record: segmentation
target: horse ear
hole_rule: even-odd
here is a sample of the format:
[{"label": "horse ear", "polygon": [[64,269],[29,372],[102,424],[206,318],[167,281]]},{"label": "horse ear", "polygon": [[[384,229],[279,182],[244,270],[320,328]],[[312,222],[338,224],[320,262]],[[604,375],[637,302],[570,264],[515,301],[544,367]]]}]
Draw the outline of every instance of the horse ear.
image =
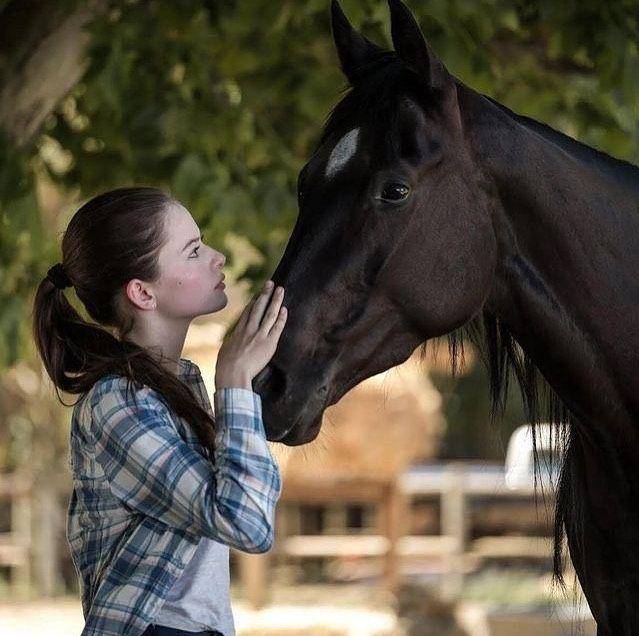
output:
[{"label": "horse ear", "polygon": [[415,18],[401,0],[388,0],[391,17],[391,31],[394,48],[400,59],[410,68],[425,79],[431,87],[441,89],[452,80],[443,63],[431,48],[425,39]]},{"label": "horse ear", "polygon": [[386,51],[362,35],[352,27],[342,10],[337,0],[332,0],[331,9],[332,32],[342,70],[351,84],[355,84],[361,73],[362,67]]}]

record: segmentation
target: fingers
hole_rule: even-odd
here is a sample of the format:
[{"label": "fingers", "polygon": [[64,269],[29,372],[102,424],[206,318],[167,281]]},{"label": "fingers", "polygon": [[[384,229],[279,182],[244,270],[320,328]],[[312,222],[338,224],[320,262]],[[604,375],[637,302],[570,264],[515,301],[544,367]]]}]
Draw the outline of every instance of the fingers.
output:
[{"label": "fingers", "polygon": [[[256,301],[264,292],[266,286],[263,286],[262,291],[259,293],[253,296],[245,306],[237,320],[236,325],[240,325],[244,326],[247,322],[250,315],[250,313],[254,306]],[[273,281],[267,281],[267,283],[272,282]]]},{"label": "fingers", "polygon": [[271,298],[271,301],[262,319],[260,326],[260,331],[263,336],[267,337],[279,314],[281,305],[284,297],[284,289],[281,287],[277,287],[274,292]]},{"label": "fingers", "polygon": [[273,288],[273,282],[269,280],[264,286],[261,293],[256,298],[249,314],[247,325],[252,332],[256,332],[260,327],[264,312],[272,292]]},{"label": "fingers", "polygon": [[253,306],[255,301],[255,297],[248,302],[242,311],[238,318],[236,322],[236,326],[244,326],[247,321],[250,311]]},{"label": "fingers", "polygon": [[274,323],[272,327],[268,333],[268,338],[275,337],[279,338],[285,325],[288,314],[287,308],[284,306],[282,306]]}]

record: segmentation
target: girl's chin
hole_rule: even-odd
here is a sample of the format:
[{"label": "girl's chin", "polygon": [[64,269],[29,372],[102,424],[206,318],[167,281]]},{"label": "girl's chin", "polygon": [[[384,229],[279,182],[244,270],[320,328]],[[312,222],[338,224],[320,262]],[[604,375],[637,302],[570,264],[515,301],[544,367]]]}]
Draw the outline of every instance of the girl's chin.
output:
[{"label": "girl's chin", "polygon": [[[228,304],[228,298],[224,291],[220,291],[218,290],[216,297],[218,309],[220,309],[224,307]],[[217,308],[216,310],[213,311],[217,311]]]}]

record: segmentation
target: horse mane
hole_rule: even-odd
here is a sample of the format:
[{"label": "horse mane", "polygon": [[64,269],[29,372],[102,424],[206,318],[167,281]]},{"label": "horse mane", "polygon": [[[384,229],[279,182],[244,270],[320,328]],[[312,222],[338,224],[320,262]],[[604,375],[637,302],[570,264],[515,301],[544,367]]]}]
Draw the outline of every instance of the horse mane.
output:
[{"label": "horse mane", "polygon": [[[564,587],[564,527],[566,523],[579,527],[583,522],[582,497],[578,484],[570,477],[578,467],[573,465],[578,457],[570,450],[574,440],[577,421],[545,379],[533,361],[514,339],[507,325],[486,309],[469,322],[445,336],[447,343],[452,374],[454,378],[464,363],[464,343],[471,342],[488,372],[491,426],[495,426],[503,417],[506,405],[510,380],[514,377],[520,390],[527,423],[531,424],[534,457],[535,461],[534,482],[536,495],[541,494],[544,501],[546,495],[539,477],[539,459],[537,443],[537,424],[551,423],[551,444],[561,462],[558,486],[555,501],[553,563],[553,574],[556,581]],[[428,341],[420,346],[419,356],[423,360],[427,355]],[[550,461],[558,461],[551,456]],[[435,341],[436,348],[440,341]]]},{"label": "horse mane", "polygon": [[[581,426],[577,416],[566,405],[546,380],[534,362],[516,341],[506,324],[485,308],[481,313],[460,328],[446,336],[453,377],[464,360],[464,341],[473,343],[488,372],[491,424],[504,415],[510,377],[514,377],[521,393],[525,416],[532,426],[533,450],[535,462],[535,487],[536,495],[539,484],[539,467],[536,429],[543,421],[551,424],[552,437],[551,444],[561,463],[555,501],[554,528],[553,573],[555,581],[564,587],[564,539],[569,528],[573,541],[572,547],[582,564],[587,562],[583,540],[587,514],[585,504],[587,500],[586,467],[580,436]],[[598,170],[624,187],[639,193],[639,167],[591,147],[532,118],[517,114],[495,100],[482,95],[508,117],[589,167]],[[618,456],[603,436],[599,436],[600,452],[604,454],[607,466],[616,476],[620,490],[626,482]]]},{"label": "horse mane", "polygon": [[598,169],[607,175],[612,177],[627,187],[639,192],[639,168],[630,162],[616,158],[602,151],[581,142],[547,125],[532,118],[516,113],[491,97],[482,94],[482,96],[510,118],[564,151],[574,158],[590,166]]},{"label": "horse mane", "polygon": [[[393,50],[384,50],[362,67],[356,86],[348,83],[344,89],[346,93],[331,110],[325,121],[317,148],[334,132],[343,128],[344,121],[364,116],[373,118],[376,126],[380,126],[382,130],[389,130],[394,117],[398,94],[415,94],[420,92],[419,84],[415,82],[416,74],[408,69]],[[639,167],[627,161],[619,159],[579,141],[549,126],[530,117],[516,113],[490,96],[480,94],[509,118],[580,161],[599,170],[629,188],[639,192]],[[422,107],[428,107],[428,100],[420,100]]]}]

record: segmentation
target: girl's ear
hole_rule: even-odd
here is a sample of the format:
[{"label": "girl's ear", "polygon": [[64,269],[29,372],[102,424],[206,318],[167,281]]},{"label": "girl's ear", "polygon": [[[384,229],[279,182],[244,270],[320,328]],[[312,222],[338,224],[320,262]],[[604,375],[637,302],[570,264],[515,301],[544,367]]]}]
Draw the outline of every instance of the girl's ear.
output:
[{"label": "girl's ear", "polygon": [[157,305],[156,299],[151,288],[145,282],[138,279],[131,279],[125,287],[125,293],[128,299],[137,307],[143,310],[148,310],[155,309]]}]

